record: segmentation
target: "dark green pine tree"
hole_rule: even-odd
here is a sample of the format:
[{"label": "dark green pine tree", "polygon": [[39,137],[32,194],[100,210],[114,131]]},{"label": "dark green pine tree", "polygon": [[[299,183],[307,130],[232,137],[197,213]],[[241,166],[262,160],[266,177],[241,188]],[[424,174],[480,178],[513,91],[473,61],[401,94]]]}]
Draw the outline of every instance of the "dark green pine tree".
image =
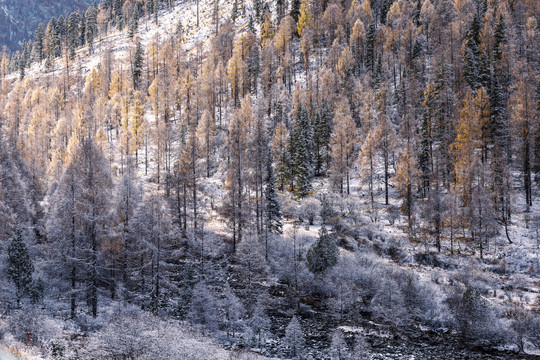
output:
[{"label": "dark green pine tree", "polygon": [[31,291],[32,275],[34,271],[34,267],[31,260],[28,249],[23,240],[21,231],[17,230],[8,248],[8,253],[6,273],[8,277],[14,285],[16,289],[16,295],[17,307],[20,307],[20,301],[23,295],[29,295]]},{"label": "dark green pine tree", "polygon": [[116,25],[119,30],[122,30],[124,26],[124,20],[122,11],[123,1],[121,0],[114,0],[113,7],[114,21]]},{"label": "dark green pine tree", "polygon": [[67,44],[71,60],[75,58],[75,51],[79,44],[79,21],[80,21],[78,13],[72,13],[68,19],[67,38]]},{"label": "dark green pine tree", "polygon": [[489,62],[488,58],[485,52],[481,52],[479,58],[478,70],[479,80],[480,85],[488,89],[490,85],[491,77]]},{"label": "dark green pine tree", "polygon": [[59,37],[59,40],[66,36],[67,31],[66,22],[66,21],[63,16],[60,16],[57,22],[57,33]]},{"label": "dark green pine tree", "polygon": [[507,167],[508,165],[507,160],[510,154],[510,143],[509,128],[506,119],[506,109],[504,96],[496,69],[492,69],[492,76],[488,90],[490,101],[490,121],[487,128],[488,138],[488,147],[490,150],[491,166],[493,170],[494,194],[495,204],[499,211],[501,219],[506,229],[508,215],[507,207],[509,195],[508,181],[504,176],[508,176]]},{"label": "dark green pine tree", "polygon": [[19,72],[20,80],[24,79],[25,75],[25,71],[27,66],[27,60],[25,52],[26,47],[27,49],[26,40],[24,40],[22,46],[22,50],[20,54],[19,55],[19,60],[18,64],[19,68]]},{"label": "dark green pine tree", "polygon": [[132,64],[132,72],[133,86],[134,90],[138,90],[140,85],[141,76],[142,76],[144,56],[144,50],[141,43],[139,39],[137,39],[135,53],[133,57]]},{"label": "dark green pine tree", "polygon": [[272,162],[272,158],[269,151],[267,165],[266,190],[265,188],[266,208],[267,228],[269,232],[276,234],[281,234],[283,225],[282,224],[282,217],[281,208],[277,198],[276,187],[276,180],[274,175],[274,171]]},{"label": "dark green pine tree", "polygon": [[337,263],[339,255],[339,250],[333,236],[329,234],[325,226],[322,226],[319,232],[319,238],[316,243],[313,244],[308,251],[306,257],[308,267],[310,271],[316,274],[323,273]]},{"label": "dark green pine tree", "polygon": [[[535,139],[535,154],[540,154],[540,128],[537,128]],[[534,170],[537,175],[537,179],[540,179],[540,156],[535,156],[535,159]],[[540,113],[540,81],[537,86],[536,92],[537,108],[537,112]]]},{"label": "dark green pine tree", "polygon": [[324,103],[316,113],[313,128],[314,136],[315,154],[316,158],[315,163],[315,174],[320,176],[323,172],[323,167],[326,171],[329,165],[330,157],[329,144],[332,131],[332,121],[333,115],[331,110]]},{"label": "dark green pine tree", "polygon": [[238,15],[238,0],[234,0],[232,9],[231,14],[231,19],[234,23]]},{"label": "dark green pine tree", "polygon": [[134,6],[132,15],[129,22],[129,30],[128,34],[131,40],[134,36],[137,33],[139,21],[140,14],[139,11],[140,11],[138,6]]},{"label": "dark green pine tree", "polygon": [[283,16],[284,12],[285,5],[284,0],[276,0],[276,9],[278,18],[280,18]]},{"label": "dark green pine tree", "polygon": [[[420,133],[421,139],[420,143],[421,147],[419,157],[419,164],[422,175],[421,174],[422,184],[422,197],[426,197],[429,190],[431,174],[431,166],[432,146],[433,142],[432,135],[432,124],[433,118],[431,115],[431,110],[428,106],[424,107],[424,111],[420,128]],[[430,102],[439,94],[435,93],[428,93],[426,90],[426,97],[425,102]]]},{"label": "dark green pine tree", "polygon": [[289,153],[291,154],[290,173],[294,184],[293,188],[295,193],[298,198],[302,198],[308,195],[311,189],[311,179],[313,175],[313,152],[314,148],[313,131],[309,118],[307,110],[301,106],[298,110],[292,133],[289,139]]},{"label": "dark green pine tree", "polygon": [[[430,80],[424,92],[424,96],[422,120],[420,124],[420,143],[419,164],[422,175],[422,193],[423,197],[427,196],[430,189],[432,176],[435,175],[442,179],[448,180],[453,170],[453,163],[450,144],[454,141],[454,125],[452,121],[450,110],[454,102],[453,92],[450,82],[450,77],[451,69],[443,57],[436,62],[434,78]],[[434,150],[438,153],[437,158],[438,166],[434,165]],[[437,174],[432,174],[432,172],[437,172]]]},{"label": "dark green pine tree", "polygon": [[34,38],[33,49],[33,55],[34,61],[41,63],[44,58],[44,44],[45,30],[44,26],[41,22],[37,28],[35,32]]},{"label": "dark green pine tree", "polygon": [[103,0],[102,3],[103,10],[104,9],[106,10],[113,9],[113,0]]},{"label": "dark green pine tree", "polygon": [[480,36],[481,23],[478,14],[473,17],[473,19],[468,29],[465,44],[465,51],[463,75],[466,82],[472,90],[478,89],[486,81],[487,65],[487,60],[484,53],[482,55],[479,49],[480,41]]},{"label": "dark green pine tree", "polygon": [[280,155],[278,159],[276,173],[278,190],[282,191],[285,189],[285,185],[291,180],[291,178],[289,170],[291,166],[291,162],[290,155],[287,149],[284,149]]},{"label": "dark green pine tree", "polygon": [[416,0],[416,6],[413,12],[413,17],[415,25],[420,26],[420,18],[423,1],[421,0]]},{"label": "dark green pine tree", "polygon": [[59,54],[59,47],[57,31],[57,22],[55,18],[53,17],[50,21],[47,27],[48,31],[46,35],[48,38],[49,49],[48,60],[52,62]]},{"label": "dark green pine tree", "polygon": [[376,33],[377,31],[376,26],[375,19],[373,19],[369,26],[366,37],[366,55],[365,59],[366,63],[365,65],[368,70],[375,71],[375,49]]},{"label": "dark green pine tree", "polygon": [[501,46],[507,42],[506,33],[506,24],[502,13],[499,18],[495,27],[493,54],[494,59],[498,64],[502,58],[502,51]]},{"label": "dark green pine tree", "polygon": [[386,24],[386,20],[387,14],[394,1],[395,0],[383,0],[381,5],[380,16],[380,20],[382,24]]},{"label": "dark green pine tree", "polygon": [[89,50],[93,52],[94,41],[97,37],[97,12],[94,6],[90,6],[86,13],[86,39]]},{"label": "dark green pine tree", "polygon": [[263,14],[264,14],[263,10],[264,4],[262,0],[255,0],[253,1],[253,5],[255,12],[255,17],[256,19],[260,24],[263,20]]},{"label": "dark green pine tree", "polygon": [[505,108],[504,99],[496,69],[492,69],[491,74],[491,78],[489,83],[488,92],[490,99],[490,122],[488,132],[489,130],[490,144],[496,146],[503,145],[506,132],[504,121]]},{"label": "dark green pine tree", "polygon": [[81,46],[85,46],[86,44],[86,18],[85,13],[82,13],[80,18],[79,35],[79,45]]},{"label": "dark green pine tree", "polygon": [[291,6],[290,15],[294,20],[297,23],[300,16],[300,10],[301,4],[300,0],[292,0]]}]

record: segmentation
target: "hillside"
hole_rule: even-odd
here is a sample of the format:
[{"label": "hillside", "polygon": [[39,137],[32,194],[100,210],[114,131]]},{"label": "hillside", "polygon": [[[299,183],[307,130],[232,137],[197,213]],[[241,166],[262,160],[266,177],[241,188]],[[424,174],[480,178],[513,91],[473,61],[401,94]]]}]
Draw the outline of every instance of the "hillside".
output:
[{"label": "hillside", "polygon": [[52,17],[64,16],[77,10],[84,11],[91,2],[90,0],[56,0],[52,1],[36,0],[15,1],[9,0],[0,0],[0,49],[6,48],[11,51],[21,50],[21,45],[23,40],[31,40],[39,23],[47,24]]},{"label": "hillside", "polygon": [[87,9],[84,20],[74,15],[68,29],[52,24],[32,46],[32,55],[4,54],[0,64],[0,273],[0,349],[24,359],[266,359],[534,359],[540,353],[540,6],[534,2],[462,0],[375,0],[331,2],[312,0],[285,2],[246,1],[114,0]]}]

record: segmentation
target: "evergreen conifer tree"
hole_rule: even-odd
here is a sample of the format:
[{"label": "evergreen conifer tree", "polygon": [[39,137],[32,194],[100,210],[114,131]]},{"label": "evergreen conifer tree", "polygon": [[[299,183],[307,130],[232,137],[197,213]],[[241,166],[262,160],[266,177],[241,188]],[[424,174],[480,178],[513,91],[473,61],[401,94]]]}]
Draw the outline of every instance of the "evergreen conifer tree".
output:
[{"label": "evergreen conifer tree", "polygon": [[293,130],[289,139],[289,152],[291,156],[290,171],[291,177],[294,182],[294,190],[297,197],[302,198],[308,195],[311,189],[311,179],[313,175],[313,151],[314,147],[313,134],[313,130],[309,120],[307,111],[302,105],[298,111]]},{"label": "evergreen conifer tree", "polygon": [[300,16],[300,10],[301,4],[300,0],[292,0],[290,14],[290,16],[294,19],[295,23],[297,23]]},{"label": "evergreen conifer tree", "polygon": [[269,153],[267,163],[267,173],[265,194],[266,200],[266,206],[267,228],[269,232],[277,234],[282,234],[282,217],[281,208],[277,198],[275,180],[274,172],[270,152]]},{"label": "evergreen conifer tree", "polygon": [[330,151],[329,146],[332,130],[332,113],[325,104],[322,104],[320,110],[316,113],[313,126],[316,161],[315,159],[315,174],[320,176],[323,171],[323,167],[327,171],[330,157]]},{"label": "evergreen conifer tree", "polygon": [[144,50],[142,45],[140,39],[137,38],[135,51],[132,62],[132,69],[133,89],[138,91],[140,84],[141,76],[142,76],[144,57]]},{"label": "evergreen conifer tree", "polygon": [[30,293],[32,281],[32,275],[34,271],[34,267],[31,260],[28,249],[23,240],[21,231],[17,230],[7,250],[8,253],[6,274],[16,287],[16,296],[17,306],[19,306],[22,296]]},{"label": "evergreen conifer tree", "polygon": [[368,70],[375,71],[375,46],[377,31],[376,26],[375,19],[373,19],[369,26],[366,36],[366,58],[365,56],[366,63],[365,65]]},{"label": "evergreen conifer tree", "polygon": [[325,226],[322,226],[319,232],[319,238],[317,242],[311,246],[306,255],[307,264],[310,271],[314,273],[323,273],[337,263],[339,254],[339,250],[333,236],[329,234]]},{"label": "evergreen conifer tree", "polygon": [[44,52],[43,54],[44,47],[44,43],[45,31],[44,26],[41,22],[37,28],[35,32],[34,38],[33,49],[33,53],[34,61],[41,63],[44,57]]}]

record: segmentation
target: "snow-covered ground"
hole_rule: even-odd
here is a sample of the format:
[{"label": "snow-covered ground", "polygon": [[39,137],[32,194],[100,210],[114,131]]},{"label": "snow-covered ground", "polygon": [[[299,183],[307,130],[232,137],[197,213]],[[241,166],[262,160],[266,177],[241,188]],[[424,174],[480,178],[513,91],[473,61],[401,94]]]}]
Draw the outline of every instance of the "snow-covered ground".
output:
[{"label": "snow-covered ground", "polygon": [[[193,53],[196,47],[201,43],[206,50],[210,44],[215,32],[215,24],[213,20],[214,0],[201,0],[199,4],[199,27],[196,22],[196,2],[185,0],[176,2],[174,7],[160,10],[158,25],[154,22],[153,17],[140,19],[138,31],[133,39],[139,38],[142,45],[146,47],[153,39],[165,40],[176,34],[178,25],[182,25],[183,31],[182,35],[184,51],[188,54]],[[130,52],[134,45],[133,40],[129,38],[127,30],[119,31],[113,28],[106,35],[101,37],[94,45],[94,49],[90,54],[86,47],[78,49],[76,62],[82,64],[81,68],[83,77],[99,63],[105,50],[110,49],[117,61],[122,61],[128,64]],[[64,65],[62,58],[56,60],[53,71],[45,72],[45,63],[39,64],[33,64],[31,68],[26,71],[26,76],[36,78],[47,76],[57,76],[61,75]],[[224,0],[219,2],[220,26],[229,21],[233,5],[233,0]],[[239,9],[237,18],[233,25],[237,32],[245,30],[249,22]],[[15,79],[19,75],[15,73],[8,75],[8,79]]]},{"label": "snow-covered ground", "polygon": [[10,353],[9,353],[0,347],[0,360],[17,360],[17,357],[16,357]]}]

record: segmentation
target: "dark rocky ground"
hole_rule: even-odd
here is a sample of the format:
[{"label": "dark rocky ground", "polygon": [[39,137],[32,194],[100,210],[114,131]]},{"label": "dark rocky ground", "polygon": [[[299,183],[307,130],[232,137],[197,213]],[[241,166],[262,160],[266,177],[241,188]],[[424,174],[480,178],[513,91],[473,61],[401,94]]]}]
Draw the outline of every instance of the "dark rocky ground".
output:
[{"label": "dark rocky ground", "polygon": [[[363,336],[372,360],[414,360],[435,360],[446,359],[450,360],[503,359],[529,360],[540,359],[538,356],[517,353],[513,351],[500,351],[494,348],[487,348],[468,346],[459,335],[446,330],[423,330],[418,327],[403,327],[396,331],[387,326],[364,319],[359,325],[354,326],[354,331],[344,333],[345,338],[349,345],[353,344],[356,336]],[[312,310],[313,311],[303,311],[299,318],[306,337],[306,354],[312,358],[324,360],[329,359],[327,352],[331,342],[332,333],[339,325],[338,321],[332,316]],[[272,329],[275,338],[280,338],[284,335],[290,316],[284,312],[276,311],[270,314]],[[287,355],[281,344],[277,341],[270,342],[263,351],[267,356],[278,357]],[[359,331],[363,335],[356,335]]]}]

